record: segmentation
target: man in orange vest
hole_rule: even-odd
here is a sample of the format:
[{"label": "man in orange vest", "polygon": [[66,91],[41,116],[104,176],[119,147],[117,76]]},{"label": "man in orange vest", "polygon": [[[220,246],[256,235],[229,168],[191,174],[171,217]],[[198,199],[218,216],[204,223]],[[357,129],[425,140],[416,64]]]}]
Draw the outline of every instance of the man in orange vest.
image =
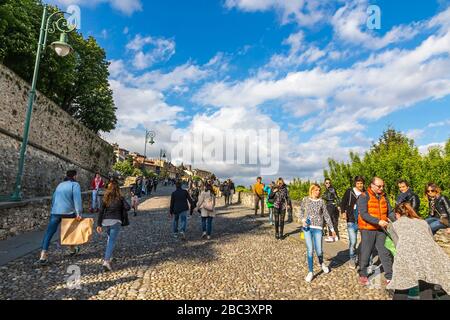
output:
[{"label": "man in orange vest", "polygon": [[360,260],[360,282],[363,286],[369,284],[367,269],[372,251],[376,248],[384,270],[387,283],[392,279],[392,266],[393,260],[391,254],[384,245],[386,238],[386,234],[384,230],[388,225],[388,219],[394,221],[395,217],[388,199],[383,191],[385,186],[382,178],[374,177],[367,192],[361,194],[357,200],[358,214],[358,226],[361,233]]}]

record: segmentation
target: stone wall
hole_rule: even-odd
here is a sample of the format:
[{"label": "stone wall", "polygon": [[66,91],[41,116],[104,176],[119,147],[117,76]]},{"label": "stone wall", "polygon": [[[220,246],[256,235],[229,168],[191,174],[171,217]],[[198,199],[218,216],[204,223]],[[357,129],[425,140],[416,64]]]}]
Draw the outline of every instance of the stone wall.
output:
[{"label": "stone wall", "polygon": [[[445,230],[441,230],[435,235],[435,239],[438,244],[450,255],[450,236],[445,233]],[[240,192],[239,197],[240,203],[245,206],[250,208],[254,208],[254,198],[253,194],[246,192]],[[339,220],[339,229],[341,240],[346,243],[348,243],[348,237],[346,220],[341,218]],[[293,210],[294,221],[297,221],[297,215],[299,211],[300,201],[293,201],[293,205],[294,211]],[[265,214],[268,213],[268,209],[266,205],[265,210]]]},{"label": "stone wall", "polygon": [[[69,168],[79,170],[79,179],[83,190],[87,190],[89,182],[96,170],[104,175],[108,174],[114,160],[113,148],[105,141],[78,122],[54,103],[39,93],[34,104],[23,178],[23,195],[26,199],[36,197],[49,196]],[[20,146],[22,137],[27,108],[29,85],[6,67],[0,64],[0,195],[7,195],[12,193],[17,172]]]},{"label": "stone wall", "polygon": [[[0,203],[0,240],[4,240],[10,237],[31,231],[44,230],[47,226],[49,221],[51,204],[51,197],[43,197],[41,198],[31,199],[16,203]],[[83,212],[87,213],[91,203],[91,192],[83,192],[82,196],[83,202]],[[130,198],[131,196],[129,187],[122,187],[121,191],[125,198],[130,202]]]}]

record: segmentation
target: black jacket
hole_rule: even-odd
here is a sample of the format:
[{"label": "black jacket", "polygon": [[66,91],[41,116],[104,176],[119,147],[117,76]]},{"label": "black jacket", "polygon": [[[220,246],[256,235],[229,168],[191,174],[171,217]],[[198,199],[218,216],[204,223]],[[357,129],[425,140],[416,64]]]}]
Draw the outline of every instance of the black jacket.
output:
[{"label": "black jacket", "polygon": [[408,189],[408,191],[404,193],[401,193],[397,198],[396,205],[407,202],[410,203],[416,213],[419,213],[420,207],[420,199],[417,194],[416,194],[410,189]]},{"label": "black jacket", "polygon": [[350,189],[347,189],[344,195],[340,204],[341,212],[346,212],[347,222],[348,223],[357,223],[354,213],[354,207],[357,202],[358,197],[357,196],[354,191],[353,188],[348,188]]},{"label": "black jacket", "polygon": [[436,201],[435,208],[435,212],[431,212],[431,199],[429,202],[429,209],[430,207],[429,217],[433,217],[438,218],[444,217],[448,218],[450,215],[450,203],[448,199],[444,196],[441,195],[440,197],[435,200]]},{"label": "black jacket", "polygon": [[101,208],[98,217],[97,224],[98,226],[102,226],[102,224],[103,220],[108,219],[115,219],[123,221],[124,210],[123,203],[123,197],[119,200],[113,201],[107,208],[102,201],[101,206]]},{"label": "black jacket", "polygon": [[339,203],[339,199],[336,190],[335,191],[334,187],[330,187],[328,188],[327,188],[322,197],[325,201],[327,205],[336,205]]},{"label": "black jacket", "polygon": [[178,214],[184,211],[189,211],[189,203],[192,207],[193,201],[187,190],[185,190],[181,188],[177,188],[172,194],[171,196],[170,207],[170,214]]}]

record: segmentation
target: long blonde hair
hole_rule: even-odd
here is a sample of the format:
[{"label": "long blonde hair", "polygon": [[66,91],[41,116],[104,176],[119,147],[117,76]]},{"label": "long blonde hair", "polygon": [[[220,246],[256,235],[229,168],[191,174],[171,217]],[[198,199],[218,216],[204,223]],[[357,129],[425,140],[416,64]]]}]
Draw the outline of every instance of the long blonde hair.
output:
[{"label": "long blonde hair", "polygon": [[122,197],[118,183],[114,180],[110,181],[107,187],[107,189],[103,198],[103,203],[105,207],[109,207],[111,204],[113,202],[121,199]]}]

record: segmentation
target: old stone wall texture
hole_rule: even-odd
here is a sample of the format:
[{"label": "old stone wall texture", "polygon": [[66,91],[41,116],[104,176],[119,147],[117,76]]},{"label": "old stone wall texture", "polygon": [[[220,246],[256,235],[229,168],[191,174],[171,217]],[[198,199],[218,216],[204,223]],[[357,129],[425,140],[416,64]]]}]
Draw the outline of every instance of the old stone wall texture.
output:
[{"label": "old stone wall texture", "polygon": [[[100,171],[104,175],[108,175],[114,160],[114,155],[112,146],[81,124],[58,106],[38,92],[33,108],[23,179],[23,197],[26,199],[43,196],[49,196],[65,174],[68,169],[76,169],[79,173],[79,180],[83,190],[87,190],[90,180],[96,171]],[[23,132],[30,86],[13,72],[0,63],[0,195],[7,195],[12,193],[18,168],[19,151]]]}]

